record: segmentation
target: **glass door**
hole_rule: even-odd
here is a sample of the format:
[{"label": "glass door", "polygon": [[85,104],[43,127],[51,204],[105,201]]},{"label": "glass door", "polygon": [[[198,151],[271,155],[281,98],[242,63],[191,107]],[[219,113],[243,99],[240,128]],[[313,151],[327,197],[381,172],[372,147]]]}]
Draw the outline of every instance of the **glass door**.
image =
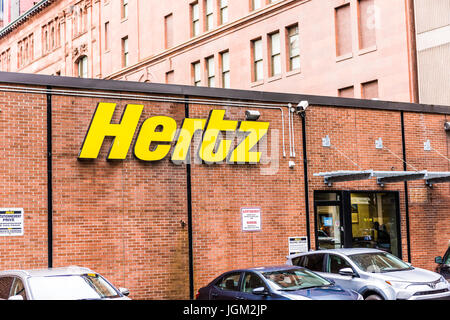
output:
[{"label": "glass door", "polygon": [[317,193],[315,197],[316,237],[317,249],[329,249],[342,248],[344,245],[342,217],[341,210],[340,195],[337,193]]}]

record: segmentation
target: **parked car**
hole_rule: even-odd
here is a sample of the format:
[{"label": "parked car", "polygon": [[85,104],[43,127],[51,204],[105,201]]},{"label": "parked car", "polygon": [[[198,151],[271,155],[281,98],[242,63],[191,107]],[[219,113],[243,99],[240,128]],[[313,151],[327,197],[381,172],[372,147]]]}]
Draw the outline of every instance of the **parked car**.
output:
[{"label": "parked car", "polygon": [[117,289],[109,282],[99,274],[87,268],[73,267],[57,268],[37,270],[18,270],[4,271],[0,272],[0,300],[97,300],[106,299],[131,300],[127,297],[130,292],[124,288]]},{"label": "parked car", "polygon": [[414,267],[391,254],[382,250],[367,248],[349,248],[347,249],[339,249],[315,251],[287,256],[287,264],[309,268],[328,279],[332,279],[335,283],[343,288],[358,292],[367,300],[401,300],[450,299],[450,285],[441,275],[434,272]]},{"label": "parked car", "polygon": [[292,266],[276,266],[272,267],[264,267],[229,271],[219,276],[206,286],[200,289],[197,294],[196,299],[203,300],[362,300],[362,296],[355,292],[350,290],[346,290],[336,285],[332,282],[304,268]]},{"label": "parked car", "polygon": [[438,265],[436,269],[436,272],[440,273],[445,278],[448,280],[450,280],[450,247],[449,247],[443,257],[437,257],[436,256],[435,261]]}]

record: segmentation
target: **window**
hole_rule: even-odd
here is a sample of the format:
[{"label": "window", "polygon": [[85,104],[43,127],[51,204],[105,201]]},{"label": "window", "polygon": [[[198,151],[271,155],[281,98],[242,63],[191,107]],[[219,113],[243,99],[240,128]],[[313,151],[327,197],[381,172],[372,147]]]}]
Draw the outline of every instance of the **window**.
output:
[{"label": "window", "polygon": [[376,15],[374,3],[374,0],[358,0],[358,15],[359,19],[358,23],[359,31],[359,48],[363,49],[372,47],[376,45]]},{"label": "window", "polygon": [[124,19],[128,18],[128,0],[122,0],[122,19]]},{"label": "window", "polygon": [[166,82],[168,84],[174,83],[174,71],[172,70],[167,72],[166,73],[166,78],[165,76]]},{"label": "window", "polygon": [[228,0],[219,0],[220,14],[220,21],[219,19],[220,24],[224,24],[228,22]]},{"label": "window", "polygon": [[192,64],[193,82],[194,86],[200,86],[201,82],[201,75],[200,62],[199,62],[192,63]]},{"label": "window", "polygon": [[83,78],[87,78],[88,76],[88,59],[86,56],[82,56],[84,57],[79,58],[77,63],[78,71],[78,77]]},{"label": "window", "polygon": [[337,255],[331,254],[330,253],[327,264],[326,272],[331,273],[338,274],[341,269],[346,268],[350,268],[352,269],[351,265],[343,258]]},{"label": "window", "polygon": [[338,57],[352,53],[352,43],[351,24],[351,20],[350,3],[342,6],[335,9],[336,36],[336,53]]},{"label": "window", "polygon": [[230,68],[229,51],[227,51],[221,53],[221,62],[222,82],[222,87],[225,88],[230,88]]},{"label": "window", "polygon": [[338,89],[338,95],[339,97],[348,98],[354,98],[354,88],[353,86],[349,86],[344,88]]},{"label": "window", "polygon": [[256,274],[252,273],[246,273],[244,278],[242,292],[252,293],[253,289],[259,288],[262,287],[266,287],[263,280]]},{"label": "window", "polygon": [[105,49],[107,52],[110,48],[109,30],[109,22],[106,22],[104,26],[105,42]]},{"label": "window", "polygon": [[270,72],[270,76],[274,76],[282,74],[281,73],[281,60],[280,39],[280,33],[278,32],[270,35],[270,51],[271,57]]},{"label": "window", "polygon": [[215,68],[214,57],[208,57],[210,58],[206,58],[207,77],[208,81],[208,87],[214,87],[215,85]]},{"label": "window", "polygon": [[27,300],[27,298],[24,285],[23,284],[22,280],[18,279],[20,278],[15,278],[14,282],[11,289],[10,296],[12,296],[19,295],[23,297],[23,300]]},{"label": "window", "polygon": [[219,281],[216,285],[218,287],[224,290],[231,291],[239,291],[239,282],[241,274],[242,273],[232,273],[230,274],[225,276],[221,279]]},{"label": "window", "polygon": [[298,24],[287,28],[288,42],[288,49],[289,59],[288,70],[290,71],[300,69],[300,58],[299,39],[299,35]]},{"label": "window", "polygon": [[263,58],[262,41],[261,39],[257,39],[252,41],[252,46],[253,68],[253,77],[252,81],[254,82],[259,81],[263,79]]},{"label": "window", "polygon": [[129,58],[128,37],[124,37],[122,40],[122,51],[123,59],[122,63],[123,67],[127,67],[129,64]]},{"label": "window", "polygon": [[361,95],[363,99],[377,99],[379,95],[378,90],[378,80],[373,80],[375,81],[372,81],[364,83],[361,84]]},{"label": "window", "polygon": [[205,31],[208,31],[212,29],[213,27],[213,11],[214,13],[213,6],[213,0],[205,0],[205,16],[206,20],[205,27]]},{"label": "window", "polygon": [[169,14],[164,18],[165,36],[165,48],[171,48],[173,45],[173,14]]},{"label": "window", "polygon": [[5,300],[9,298],[10,291],[14,278],[12,277],[3,277],[1,278],[0,279],[0,299],[4,299]]},{"label": "window", "polygon": [[44,26],[42,29],[42,53],[44,54],[48,52],[49,50],[49,42],[48,37],[47,26]]},{"label": "window", "polygon": [[261,8],[262,6],[262,0],[251,0],[251,9],[253,10],[257,10]]},{"label": "window", "polygon": [[306,256],[303,262],[303,266],[310,270],[320,272],[324,271],[323,270],[323,264],[324,254],[311,254]]},{"label": "window", "polygon": [[191,4],[191,10],[192,24],[191,29],[192,27],[191,34],[194,37],[199,35],[200,31],[199,9],[199,5],[198,2]]}]

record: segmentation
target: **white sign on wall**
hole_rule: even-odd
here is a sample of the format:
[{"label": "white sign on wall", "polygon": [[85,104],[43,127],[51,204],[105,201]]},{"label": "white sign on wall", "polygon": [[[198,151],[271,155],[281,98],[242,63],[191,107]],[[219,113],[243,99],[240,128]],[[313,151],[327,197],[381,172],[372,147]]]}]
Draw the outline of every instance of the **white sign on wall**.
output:
[{"label": "white sign on wall", "polygon": [[261,209],[259,208],[241,208],[242,224],[242,231],[261,231]]},{"label": "white sign on wall", "polygon": [[307,237],[289,237],[289,255],[293,254],[302,253],[308,252],[308,248]]},{"label": "white sign on wall", "polygon": [[0,208],[0,236],[24,236],[24,212],[23,208]]}]

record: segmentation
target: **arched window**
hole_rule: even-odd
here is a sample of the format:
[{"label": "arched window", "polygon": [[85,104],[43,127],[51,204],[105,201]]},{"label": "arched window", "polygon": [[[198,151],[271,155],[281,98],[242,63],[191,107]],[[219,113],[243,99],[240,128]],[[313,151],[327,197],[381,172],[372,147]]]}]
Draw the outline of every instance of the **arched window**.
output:
[{"label": "arched window", "polygon": [[83,56],[78,59],[76,64],[77,66],[78,73],[78,77],[83,78],[88,78],[88,60],[87,56]]}]

